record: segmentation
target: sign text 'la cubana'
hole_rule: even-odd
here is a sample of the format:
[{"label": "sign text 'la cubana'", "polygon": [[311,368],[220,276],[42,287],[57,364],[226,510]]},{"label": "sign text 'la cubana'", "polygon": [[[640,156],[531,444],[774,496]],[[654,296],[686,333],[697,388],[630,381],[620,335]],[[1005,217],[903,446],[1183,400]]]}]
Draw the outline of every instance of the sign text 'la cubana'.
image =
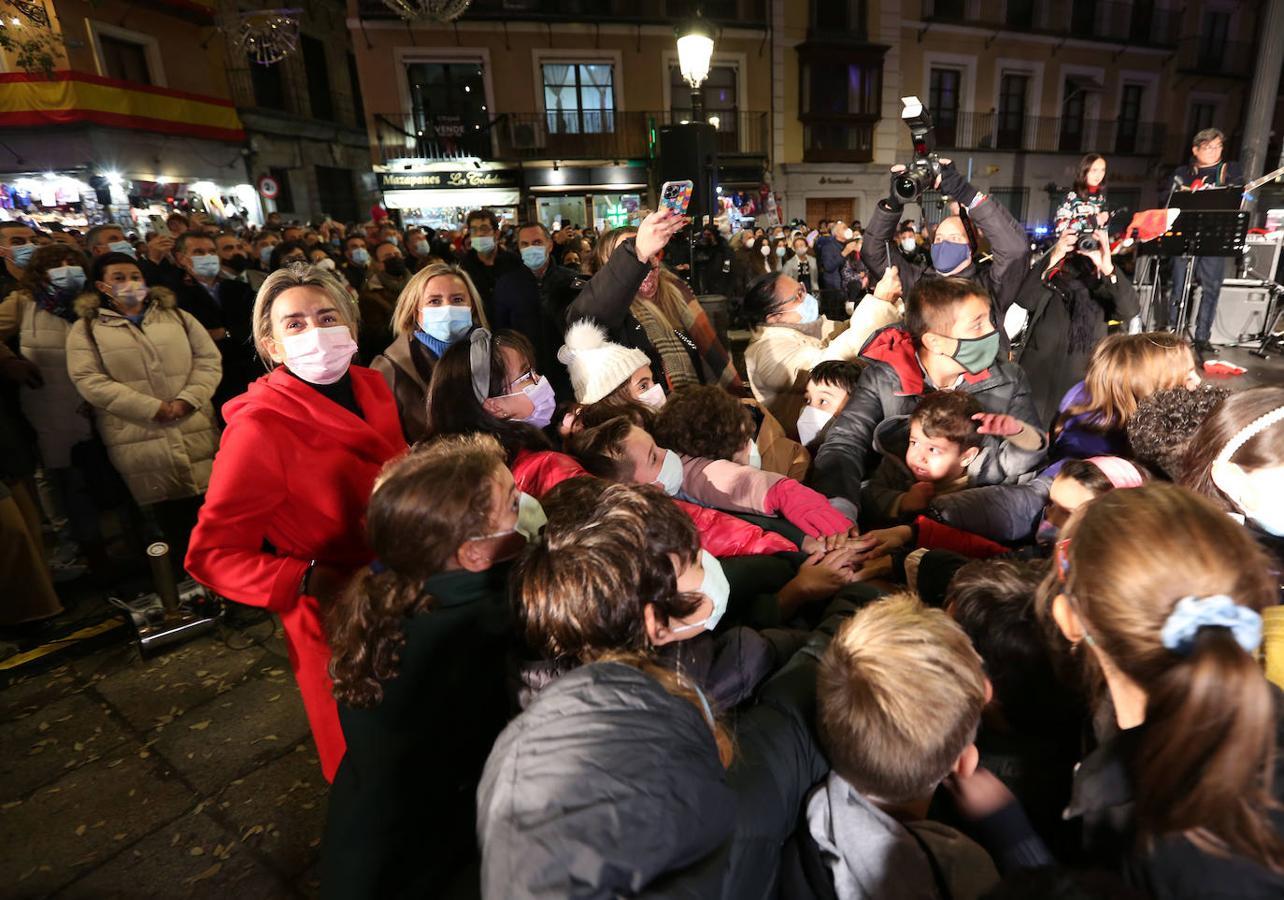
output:
[{"label": "sign text 'la cubana'", "polygon": [[384,190],[398,190],[488,188],[514,188],[520,186],[520,173],[516,170],[474,170],[470,171],[436,171],[432,172],[378,173],[379,187]]}]

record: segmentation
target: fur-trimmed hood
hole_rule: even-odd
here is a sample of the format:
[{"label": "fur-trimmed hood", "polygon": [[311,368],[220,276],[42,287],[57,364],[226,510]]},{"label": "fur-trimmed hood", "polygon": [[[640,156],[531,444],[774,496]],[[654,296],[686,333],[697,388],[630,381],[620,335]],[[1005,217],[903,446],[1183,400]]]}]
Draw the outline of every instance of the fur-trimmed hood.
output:
[{"label": "fur-trimmed hood", "polygon": [[[75,300],[73,306],[78,317],[84,319],[93,319],[97,317],[102,303],[102,297],[97,291],[91,291],[80,294]],[[176,307],[177,301],[175,294],[168,288],[160,286],[149,287],[146,303],[154,303],[162,309],[171,309]]]}]

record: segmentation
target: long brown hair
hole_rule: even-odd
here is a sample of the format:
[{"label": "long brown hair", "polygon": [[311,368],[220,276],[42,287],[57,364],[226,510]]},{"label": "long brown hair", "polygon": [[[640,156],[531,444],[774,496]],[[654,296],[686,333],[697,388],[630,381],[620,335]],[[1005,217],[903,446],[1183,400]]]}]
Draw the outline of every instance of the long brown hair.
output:
[{"label": "long brown hair", "polygon": [[1132,335],[1124,334],[1109,335],[1100,342],[1093,354],[1084,381],[1087,396],[1083,401],[1066,409],[1057,427],[1058,432],[1067,419],[1086,414],[1091,418],[1090,426],[1103,431],[1124,428],[1142,400],[1158,391],[1182,385],[1190,369],[1194,367],[1194,357],[1189,345],[1182,337],[1169,333],[1156,332]]},{"label": "long brown hair", "polygon": [[19,285],[35,294],[49,284],[48,269],[63,266],[80,266],[87,278],[91,267],[85,256],[75,247],[61,243],[54,243],[37,248],[32,254],[19,279]]},{"label": "long brown hair", "polygon": [[[1191,651],[1183,655],[1164,647],[1160,633],[1177,603],[1185,597],[1230,596],[1238,605],[1258,611],[1276,602],[1277,588],[1262,550],[1243,528],[1206,500],[1173,484],[1155,483],[1137,489],[1109,491],[1076,513],[1062,532],[1061,557],[1040,589],[1040,610],[1046,619],[1057,594],[1069,597],[1097,651],[1146,693],[1145,727],[1135,767],[1135,812],[1138,834],[1144,846],[1165,835],[1182,834],[1207,853],[1241,855],[1284,874],[1284,845],[1266,815],[1273,805],[1271,783],[1275,752],[1276,715],[1271,688],[1257,662],[1225,628],[1202,628]],[[1090,652],[1084,656],[1098,685],[1103,680]]]},{"label": "long brown hair", "polygon": [[[1217,487],[1212,477],[1213,463],[1237,433],[1260,417],[1284,406],[1284,388],[1271,386],[1254,388],[1229,395],[1216,406],[1190,440],[1181,466],[1180,483],[1214,502],[1229,512],[1239,512],[1237,506]],[[1249,438],[1228,460],[1248,471],[1284,466],[1284,422],[1278,422]]]},{"label": "long brown hair", "polygon": [[505,465],[503,451],[494,437],[478,434],[445,438],[420,447],[386,467],[376,483],[367,512],[367,537],[384,571],[368,571],[356,578],[328,616],[328,629],[333,654],[330,669],[336,699],[349,706],[361,708],[377,705],[383,698],[382,682],[396,677],[405,637],[403,624],[407,617],[430,610],[434,599],[423,591],[424,580],[445,570],[452,556],[467,538],[488,532],[497,472]]},{"label": "long brown hair", "polygon": [[[667,320],[666,325],[671,329],[686,331],[685,315],[686,305],[681,279],[661,263],[655,297],[650,300]],[[633,226],[622,226],[610,230],[599,237],[594,249],[592,270],[595,274],[604,266],[620,243],[626,239],[637,235],[638,229]],[[634,302],[647,299],[639,296],[634,298]]]},{"label": "long brown hair", "polygon": [[[1100,160],[1105,161],[1102,155],[1095,153],[1088,153],[1082,157],[1078,164],[1073,189],[1079,197],[1084,198],[1088,196],[1088,189],[1087,178],[1089,171],[1096,161]],[[1104,188],[1104,177],[1099,190]]]}]

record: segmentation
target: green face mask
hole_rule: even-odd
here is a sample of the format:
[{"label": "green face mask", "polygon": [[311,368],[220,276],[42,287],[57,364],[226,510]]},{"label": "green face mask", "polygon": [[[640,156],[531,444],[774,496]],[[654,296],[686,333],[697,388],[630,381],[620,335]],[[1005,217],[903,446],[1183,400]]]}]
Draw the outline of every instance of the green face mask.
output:
[{"label": "green face mask", "polygon": [[978,375],[993,365],[997,357],[1000,344],[998,331],[996,330],[989,334],[978,338],[957,339],[957,348],[951,356],[957,362],[964,367],[969,374]]}]

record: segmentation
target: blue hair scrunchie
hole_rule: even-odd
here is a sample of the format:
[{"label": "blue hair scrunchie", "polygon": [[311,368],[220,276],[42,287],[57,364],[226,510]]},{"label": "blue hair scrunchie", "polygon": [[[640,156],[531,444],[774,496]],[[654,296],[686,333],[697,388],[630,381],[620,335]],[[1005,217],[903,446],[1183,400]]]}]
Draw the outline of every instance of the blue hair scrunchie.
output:
[{"label": "blue hair scrunchie", "polygon": [[1262,618],[1256,611],[1235,603],[1231,597],[1222,594],[1201,598],[1190,596],[1181,599],[1170,614],[1161,631],[1161,641],[1165,648],[1181,655],[1188,655],[1194,647],[1198,632],[1205,627],[1226,627],[1245,652],[1252,653],[1260,646],[1262,638]]},{"label": "blue hair scrunchie", "polygon": [[369,567],[372,573],[373,574],[378,575],[388,571],[387,567],[377,558],[371,562]]}]

